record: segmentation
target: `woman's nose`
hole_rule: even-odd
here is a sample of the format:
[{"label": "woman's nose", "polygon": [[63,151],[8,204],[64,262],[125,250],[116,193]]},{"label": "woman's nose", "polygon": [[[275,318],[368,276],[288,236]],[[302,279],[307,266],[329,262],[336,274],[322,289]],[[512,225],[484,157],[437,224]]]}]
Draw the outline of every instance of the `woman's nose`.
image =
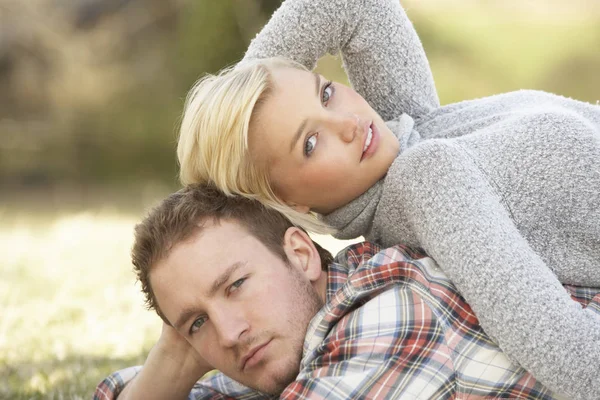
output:
[{"label": "woman's nose", "polygon": [[341,114],[337,119],[335,128],[338,134],[343,141],[348,143],[352,142],[358,133],[360,125],[360,118],[355,114]]}]

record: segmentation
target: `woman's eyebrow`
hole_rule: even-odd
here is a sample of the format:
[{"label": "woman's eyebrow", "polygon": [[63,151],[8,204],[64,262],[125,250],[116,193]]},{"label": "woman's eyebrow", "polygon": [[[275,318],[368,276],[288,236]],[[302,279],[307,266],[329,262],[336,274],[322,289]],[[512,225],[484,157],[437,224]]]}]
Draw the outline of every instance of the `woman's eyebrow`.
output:
[{"label": "woman's eyebrow", "polygon": [[312,72],[313,75],[315,79],[315,85],[316,87],[315,92],[317,97],[319,96],[320,90],[320,75],[314,72]]},{"label": "woman's eyebrow", "polygon": [[290,152],[292,152],[296,145],[296,144],[301,136],[307,124],[308,120],[309,119],[305,118],[300,125],[293,138],[291,142],[290,148]]},{"label": "woman's eyebrow", "polygon": [[[291,142],[290,147],[290,152],[292,152],[295,147],[305,128],[309,118],[305,118],[301,123],[294,136]],[[315,91],[317,99],[319,97],[320,89],[320,75],[314,72],[312,72],[313,75],[315,79]]]}]

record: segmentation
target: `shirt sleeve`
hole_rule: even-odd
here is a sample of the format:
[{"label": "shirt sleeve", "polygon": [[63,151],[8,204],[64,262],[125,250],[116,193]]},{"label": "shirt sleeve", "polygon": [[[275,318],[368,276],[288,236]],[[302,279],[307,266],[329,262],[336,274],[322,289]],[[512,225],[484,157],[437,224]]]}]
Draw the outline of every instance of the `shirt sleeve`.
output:
[{"label": "shirt sleeve", "polygon": [[[259,393],[240,384],[220,373],[216,373],[197,382],[191,391],[188,396],[188,400],[257,400],[267,398],[263,394]],[[134,366],[113,373],[98,384],[93,396],[93,400],[115,400],[125,387],[141,370],[143,366]]]},{"label": "shirt sleeve", "polygon": [[114,400],[122,391],[128,382],[130,382],[140,371],[142,367],[140,365],[123,369],[113,373],[104,379],[103,381],[98,384],[93,395],[93,400]]},{"label": "shirt sleeve", "polygon": [[291,59],[312,69],[320,57],[327,53],[335,54],[341,51],[345,67],[351,84],[386,121],[393,119],[405,113],[416,119],[440,105],[429,64],[419,37],[398,0],[287,0],[273,15],[268,23],[251,43],[243,60],[280,56]]},{"label": "shirt sleeve", "polygon": [[473,309],[486,333],[495,340],[508,357],[519,364],[550,389],[574,399],[594,399],[600,392],[599,366],[600,352],[600,319],[592,303],[586,310],[572,299],[550,269],[531,247],[515,225],[501,198],[490,184],[486,176],[459,146],[440,141],[431,141],[419,145],[404,153],[402,162],[394,165],[390,174],[400,180],[389,188],[397,191],[394,197],[404,208],[403,212],[411,217],[407,224],[413,228],[422,247],[442,268]]},{"label": "shirt sleeve", "polygon": [[321,354],[309,356],[309,365],[302,365],[302,371],[294,383],[288,386],[282,395],[282,399],[363,398],[448,398],[454,389],[454,368],[444,336],[444,330],[433,311],[422,298],[409,288],[397,285],[371,299],[341,319],[321,345],[315,351]]}]

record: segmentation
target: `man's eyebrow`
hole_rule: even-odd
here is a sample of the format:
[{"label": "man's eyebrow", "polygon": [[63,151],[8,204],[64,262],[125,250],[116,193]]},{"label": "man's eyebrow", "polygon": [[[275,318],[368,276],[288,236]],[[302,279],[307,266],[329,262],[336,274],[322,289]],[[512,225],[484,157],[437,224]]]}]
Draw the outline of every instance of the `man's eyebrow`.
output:
[{"label": "man's eyebrow", "polygon": [[174,328],[179,331],[188,320],[199,311],[195,308],[187,308],[183,310],[182,311],[176,321],[173,325]]},{"label": "man's eyebrow", "polygon": [[[232,274],[240,268],[246,265],[246,262],[236,262],[230,266],[217,277],[211,286],[207,294],[208,298],[213,297],[216,293],[230,278]],[[190,307],[182,310],[182,311],[176,321],[173,325],[176,330],[181,330],[182,326],[194,315],[198,313],[198,309],[195,307]]]},{"label": "man's eyebrow", "polygon": [[[305,128],[308,121],[308,120],[309,119],[305,118],[300,125],[293,138],[290,145],[290,152],[292,152],[295,147]],[[320,77],[318,73],[312,72],[313,75],[315,79],[315,94],[317,98],[319,97],[320,89]]]},{"label": "man's eyebrow", "polygon": [[208,293],[209,298],[213,297],[216,293],[230,278],[232,274],[240,268],[246,265],[248,263],[239,261],[231,265],[216,278],[211,287]]}]

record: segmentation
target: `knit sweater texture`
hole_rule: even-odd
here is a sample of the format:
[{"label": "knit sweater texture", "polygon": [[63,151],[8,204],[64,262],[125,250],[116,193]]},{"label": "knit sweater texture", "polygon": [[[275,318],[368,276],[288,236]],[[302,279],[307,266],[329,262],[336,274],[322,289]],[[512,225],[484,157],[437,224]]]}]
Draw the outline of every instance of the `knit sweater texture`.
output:
[{"label": "knit sweater texture", "polygon": [[386,121],[400,142],[400,151],[385,177],[358,198],[323,218],[338,230],[337,238],[354,238],[361,235],[386,247],[400,243],[423,248],[448,275],[479,317],[482,326],[507,355],[553,391],[574,399],[600,399],[600,318],[570,299],[560,283],[600,287],[600,106],[537,91],[519,91],[440,107],[429,65],[418,36],[397,0],[286,0],[251,44],[244,59],[284,56],[312,68],[322,54],[341,52],[348,76],[353,86]]}]

